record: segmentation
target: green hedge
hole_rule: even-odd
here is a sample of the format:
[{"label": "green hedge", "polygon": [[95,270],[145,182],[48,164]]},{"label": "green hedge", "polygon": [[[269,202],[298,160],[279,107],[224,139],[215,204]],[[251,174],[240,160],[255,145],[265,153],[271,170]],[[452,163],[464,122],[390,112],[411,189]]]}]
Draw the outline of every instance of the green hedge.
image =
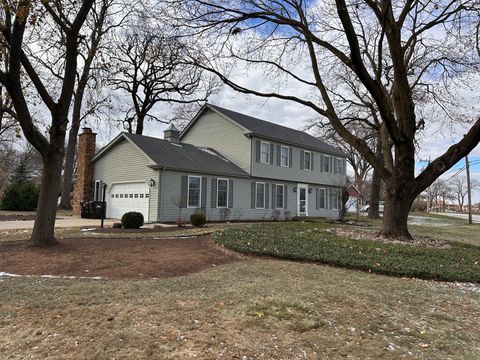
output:
[{"label": "green hedge", "polygon": [[466,244],[453,243],[451,248],[445,249],[433,248],[341,238],[325,230],[325,225],[313,224],[261,224],[248,227],[238,227],[230,228],[214,234],[214,239],[217,243],[235,251],[248,254],[263,255],[295,260],[310,261],[391,275],[450,281],[474,282],[480,283],[480,247]]},{"label": "green hedge", "polygon": [[31,182],[27,181],[20,183],[13,183],[8,186],[5,190],[0,202],[0,209],[7,211],[32,211],[36,210],[39,194],[39,190],[38,186]]},{"label": "green hedge", "polygon": [[126,212],[122,217],[121,221],[123,228],[128,229],[137,229],[144,225],[144,217],[142,213],[136,212]]}]

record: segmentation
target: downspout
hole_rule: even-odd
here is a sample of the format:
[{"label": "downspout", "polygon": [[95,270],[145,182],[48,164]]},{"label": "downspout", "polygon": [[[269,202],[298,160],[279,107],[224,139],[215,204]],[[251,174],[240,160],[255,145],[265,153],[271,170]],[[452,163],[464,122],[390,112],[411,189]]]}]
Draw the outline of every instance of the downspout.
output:
[{"label": "downspout", "polygon": [[159,169],[158,182],[158,190],[157,209],[157,222],[160,222],[161,220],[161,213],[163,197],[162,196],[162,188],[163,172],[165,169],[165,167]]}]

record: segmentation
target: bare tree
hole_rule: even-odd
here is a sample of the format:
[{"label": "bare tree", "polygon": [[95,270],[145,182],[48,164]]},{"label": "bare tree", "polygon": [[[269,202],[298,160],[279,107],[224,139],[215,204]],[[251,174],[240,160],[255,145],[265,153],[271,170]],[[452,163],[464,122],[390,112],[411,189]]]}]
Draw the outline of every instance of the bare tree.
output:
[{"label": "bare tree", "polygon": [[[467,178],[464,176],[457,176],[450,181],[450,186],[452,190],[452,193],[459,206],[461,212],[465,211],[464,210],[465,198],[468,192],[467,182]],[[474,178],[471,182],[472,189],[480,188],[480,183]]]},{"label": "bare tree", "polygon": [[113,78],[112,83],[117,90],[121,90],[130,97],[131,105],[127,110],[122,124],[129,133],[143,134],[145,121],[152,120],[168,124],[172,119],[157,116],[155,110],[157,104],[204,104],[209,96],[216,88],[215,82],[210,79],[206,80],[201,69],[185,62],[189,49],[175,37],[167,34],[159,27],[151,28],[145,25],[143,28],[133,27],[120,34],[118,41],[118,52],[112,57],[117,71]]},{"label": "bare tree", "polygon": [[[41,155],[43,163],[42,179],[35,223],[32,233],[33,244],[37,246],[48,246],[58,244],[54,234],[58,193],[61,183],[61,170],[64,157],[64,150],[69,111],[74,89],[77,66],[78,44],[82,27],[95,0],[85,0],[72,7],[65,7],[63,1],[46,1],[39,3],[26,0],[3,2],[2,7],[1,42],[8,56],[8,63],[5,71],[0,71],[0,81],[9,93],[19,123],[28,142],[37,149]],[[62,63],[63,73],[62,79],[59,83],[60,87],[54,91],[49,92],[42,76],[41,63],[34,66],[28,54],[32,51],[25,40],[26,31],[41,32],[46,23],[58,29],[57,35],[63,39],[62,46],[65,55],[57,60]],[[23,71],[33,85],[50,117],[47,137],[35,125],[22,80]]]},{"label": "bare tree", "polygon": [[[182,0],[174,3],[184,5],[181,12],[176,7],[173,17],[184,25],[183,30],[201,36],[200,44],[211,44],[202,58],[193,58],[192,62],[218,76],[225,84],[240,92],[268,98],[272,97],[296,102],[312,109],[327,119],[342,139],[360,152],[384,181],[386,188],[385,207],[381,235],[407,240],[412,239],[406,223],[413,199],[475,147],[480,142],[480,119],[477,112],[473,118],[470,110],[461,113],[462,102],[449,92],[453,86],[457,88],[469,80],[463,74],[478,73],[479,63],[474,42],[467,40],[472,38],[478,22],[477,12],[479,5],[475,0],[454,0],[446,2],[411,0],[400,2],[385,0],[359,2],[355,0],[333,0],[325,2],[240,0]],[[421,104],[428,104],[454,119],[474,122],[465,136],[436,159],[415,177],[415,154],[418,132],[438,118],[423,110]],[[358,85],[358,89],[371,98],[381,121],[383,162],[365,140],[355,135],[342,121],[342,97],[354,98],[338,77],[343,73],[349,73]],[[290,85],[266,89],[263,83],[242,83],[241,79],[231,77],[229,69],[218,63],[230,59],[235,65],[240,62],[252,67],[259,66],[269,73],[287,80]],[[308,71],[296,62],[308,58]],[[310,89],[304,92],[288,91],[299,86]]]},{"label": "bare tree", "polygon": [[110,68],[105,59],[105,54],[109,49],[104,40],[107,34],[121,26],[126,17],[131,13],[131,7],[134,3],[126,6],[123,1],[115,0],[96,0],[86,22],[86,30],[81,40],[79,54],[82,60],[82,65],[77,70],[77,80],[73,100],[71,119],[71,125],[69,133],[64,165],[63,180],[59,207],[65,209],[71,209],[71,195],[77,140],[81,122],[88,118],[96,115],[102,108],[110,105],[110,99],[109,94],[103,92],[105,79]]}]

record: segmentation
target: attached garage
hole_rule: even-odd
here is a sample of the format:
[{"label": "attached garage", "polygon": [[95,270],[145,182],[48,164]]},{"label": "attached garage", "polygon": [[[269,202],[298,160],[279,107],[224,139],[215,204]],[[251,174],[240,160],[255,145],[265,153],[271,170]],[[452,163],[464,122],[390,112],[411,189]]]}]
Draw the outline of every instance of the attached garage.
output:
[{"label": "attached garage", "polygon": [[137,181],[139,182],[117,183],[112,184],[109,192],[107,208],[107,217],[119,219],[127,212],[133,211],[142,213],[146,222],[150,218],[148,217],[150,196],[150,190],[148,185],[143,181]]}]

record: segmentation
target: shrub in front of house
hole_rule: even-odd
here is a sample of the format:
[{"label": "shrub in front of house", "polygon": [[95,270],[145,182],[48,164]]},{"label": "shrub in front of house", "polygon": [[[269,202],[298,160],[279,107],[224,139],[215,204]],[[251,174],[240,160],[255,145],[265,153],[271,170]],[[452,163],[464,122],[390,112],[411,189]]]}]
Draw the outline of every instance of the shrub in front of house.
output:
[{"label": "shrub in front of house", "polygon": [[190,216],[190,220],[193,226],[204,226],[206,223],[206,218],[205,214],[201,213],[195,213]]},{"label": "shrub in front of house", "polygon": [[7,211],[32,211],[36,210],[39,194],[39,189],[37,185],[29,181],[18,183],[12,183],[5,189],[4,193],[0,202],[0,209]]},{"label": "shrub in front of house", "polygon": [[138,212],[126,212],[122,217],[121,221],[123,228],[128,229],[137,229],[144,225],[144,215]]}]

